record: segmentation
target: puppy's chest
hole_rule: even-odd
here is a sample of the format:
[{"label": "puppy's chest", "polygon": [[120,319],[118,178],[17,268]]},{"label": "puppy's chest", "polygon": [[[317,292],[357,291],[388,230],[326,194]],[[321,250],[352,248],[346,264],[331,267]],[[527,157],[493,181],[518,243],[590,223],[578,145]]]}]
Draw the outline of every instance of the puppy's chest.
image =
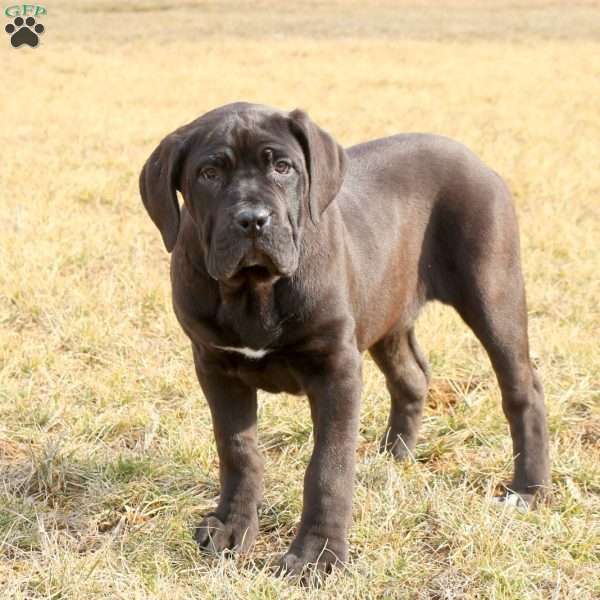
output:
[{"label": "puppy's chest", "polygon": [[253,350],[231,347],[233,348],[222,348],[222,362],[228,375],[236,377],[245,382],[248,386],[274,393],[303,394],[302,382],[302,377],[296,366],[284,350],[274,349],[264,354]]},{"label": "puppy's chest", "polygon": [[245,347],[225,346],[216,345],[215,347],[221,350],[226,352],[238,354],[248,359],[253,360],[258,360],[263,358],[273,351],[271,348],[266,348],[254,349],[249,347]]},{"label": "puppy's chest", "polygon": [[282,315],[282,309],[270,298],[263,302],[259,302],[254,298],[243,298],[242,301],[222,304],[218,313],[219,334],[213,345],[222,352],[222,358],[229,374],[238,377],[250,386],[273,393],[285,392],[293,394],[302,394],[299,373],[296,372],[294,361],[290,359],[288,349],[294,325]]}]

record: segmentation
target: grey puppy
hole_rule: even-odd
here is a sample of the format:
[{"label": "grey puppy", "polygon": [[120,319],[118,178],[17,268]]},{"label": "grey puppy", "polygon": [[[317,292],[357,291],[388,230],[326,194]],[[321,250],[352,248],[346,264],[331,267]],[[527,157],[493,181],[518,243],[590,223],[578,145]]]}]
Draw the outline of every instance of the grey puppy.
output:
[{"label": "grey puppy", "polygon": [[[398,135],[343,149],[301,111],[286,112],[255,104],[235,103],[214,110],[167,136],[148,158],[140,177],[141,197],[171,256],[171,274],[174,309],[182,328],[191,340],[197,376],[210,408],[220,463],[221,495],[215,511],[206,516],[196,531],[196,540],[204,548],[248,550],[258,533],[258,511],[263,493],[263,462],[258,450],[256,429],[257,389],[308,395],[314,428],[314,450],[305,475],[303,512],[296,537],[282,560],[283,569],[298,573],[310,562],[325,570],[347,559],[361,386],[361,353],[367,349],[385,376],[392,406],[380,447],[400,460],[414,451],[429,380],[429,369],[415,338],[414,324],[422,305],[433,299],[453,306],[485,347],[497,376],[513,441],[514,477],[508,491],[529,504],[549,485],[548,439],[542,387],[529,359],[525,293],[521,270],[517,220],[509,191],[499,176],[462,145],[440,136],[417,134]],[[177,190],[185,203],[180,212]]]}]

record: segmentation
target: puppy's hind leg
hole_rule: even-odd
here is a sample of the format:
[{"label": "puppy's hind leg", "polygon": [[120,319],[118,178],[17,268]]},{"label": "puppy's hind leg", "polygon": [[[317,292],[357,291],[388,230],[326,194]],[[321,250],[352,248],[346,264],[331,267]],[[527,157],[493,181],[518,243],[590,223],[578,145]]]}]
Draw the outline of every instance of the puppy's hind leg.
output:
[{"label": "puppy's hind leg", "polygon": [[488,234],[473,237],[461,246],[455,255],[459,266],[454,272],[455,294],[451,303],[482,343],[489,356],[501,390],[502,407],[509,424],[513,443],[514,475],[510,489],[529,504],[534,503],[537,495],[546,491],[550,481],[548,438],[543,390],[537,374],[530,360],[527,324],[527,314],[524,283],[521,270],[518,232],[514,212],[506,194],[494,207],[495,211],[487,218]]},{"label": "puppy's hind leg", "polygon": [[396,459],[403,459],[411,456],[414,451],[429,383],[429,367],[416,341],[414,329],[398,326],[368,350],[385,377],[387,386],[391,399],[391,407],[388,425],[380,445],[381,452],[389,451]]},{"label": "puppy's hind leg", "polygon": [[520,278],[516,281],[512,277],[494,285],[494,290],[464,303],[459,309],[460,314],[473,330],[488,352],[501,389],[502,407],[509,424],[513,442],[514,474],[510,490],[517,493],[530,505],[538,493],[543,493],[549,484],[549,456],[545,406],[542,386],[529,358],[525,299]]}]

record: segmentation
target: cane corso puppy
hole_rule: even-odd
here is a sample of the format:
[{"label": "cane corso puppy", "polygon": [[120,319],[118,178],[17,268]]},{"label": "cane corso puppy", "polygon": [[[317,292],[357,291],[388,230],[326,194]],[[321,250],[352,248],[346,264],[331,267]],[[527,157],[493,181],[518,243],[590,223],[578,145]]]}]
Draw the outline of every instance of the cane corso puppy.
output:
[{"label": "cane corso puppy", "polygon": [[[150,155],[139,178],[142,200],[170,253],[174,311],[191,342],[197,376],[210,408],[220,463],[220,499],[215,511],[206,516],[195,532],[199,546],[217,551],[228,549],[247,550],[256,538],[263,485],[263,464],[256,441],[257,390],[307,395],[314,425],[314,450],[305,475],[302,515],[296,537],[282,560],[282,569],[297,573],[311,562],[324,569],[348,557],[347,534],[350,518],[361,388],[361,353],[367,349],[385,376],[391,399],[389,422],[380,447],[400,460],[414,451],[429,380],[429,368],[415,338],[414,322],[426,301],[437,300],[453,306],[485,347],[497,376],[513,441],[514,477],[506,498],[530,503],[549,483],[548,445],[543,390],[529,358],[526,307],[515,212],[509,191],[499,176],[462,145],[443,137],[424,134],[397,135],[344,149],[301,110],[287,112],[256,104],[236,103],[216,109],[169,134]],[[180,210],[177,191],[184,199]]]}]

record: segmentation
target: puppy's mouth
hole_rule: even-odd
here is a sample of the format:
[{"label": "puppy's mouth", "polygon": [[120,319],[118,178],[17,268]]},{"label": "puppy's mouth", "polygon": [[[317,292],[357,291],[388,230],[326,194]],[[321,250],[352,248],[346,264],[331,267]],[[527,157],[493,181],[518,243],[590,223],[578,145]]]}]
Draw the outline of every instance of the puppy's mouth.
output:
[{"label": "puppy's mouth", "polygon": [[208,250],[206,267],[211,277],[225,285],[230,285],[237,288],[246,284],[274,284],[278,279],[291,276],[298,266],[298,255],[291,237],[282,235],[273,239],[241,240],[232,241],[225,237],[216,239],[215,247]]},{"label": "puppy's mouth", "polygon": [[269,256],[263,253],[254,251],[247,256],[243,258],[232,278],[241,279],[246,279],[258,282],[266,282],[282,275]]},{"label": "puppy's mouth", "polygon": [[236,276],[259,281],[266,281],[278,274],[272,272],[271,270],[264,266],[258,265],[242,268],[236,273],[235,277]]}]

